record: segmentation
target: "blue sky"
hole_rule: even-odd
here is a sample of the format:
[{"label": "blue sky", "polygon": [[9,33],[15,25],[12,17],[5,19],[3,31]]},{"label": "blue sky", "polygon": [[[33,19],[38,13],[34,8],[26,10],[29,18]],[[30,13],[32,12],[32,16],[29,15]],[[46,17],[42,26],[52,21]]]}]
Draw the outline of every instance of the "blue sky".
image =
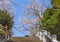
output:
[{"label": "blue sky", "polygon": [[[17,3],[18,7],[16,7],[14,6],[16,12],[16,16],[14,17],[15,25],[13,26],[17,27],[21,25],[22,24],[21,21],[23,18],[24,17],[23,12],[25,9],[26,4],[29,4],[29,0],[13,0]],[[29,34],[27,31],[21,31],[24,33],[22,33],[18,31],[14,28],[13,27],[13,32],[14,32],[13,36],[23,36]],[[46,0],[46,4],[45,2],[46,7],[51,7],[51,6],[50,2],[52,1],[48,0],[50,1]],[[43,0],[41,0],[39,1],[43,3]]]}]

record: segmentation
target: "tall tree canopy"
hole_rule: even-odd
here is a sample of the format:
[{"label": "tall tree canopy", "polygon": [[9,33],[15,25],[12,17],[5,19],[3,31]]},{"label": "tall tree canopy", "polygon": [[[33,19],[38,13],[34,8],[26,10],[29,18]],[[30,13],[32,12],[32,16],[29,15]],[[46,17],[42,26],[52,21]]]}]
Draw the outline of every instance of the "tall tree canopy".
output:
[{"label": "tall tree canopy", "polygon": [[52,8],[51,9],[47,9],[44,14],[44,16],[42,20],[42,25],[43,29],[47,30],[48,31],[52,33],[50,34],[56,34],[58,38],[59,36],[60,38],[60,31],[59,33],[60,29],[60,18],[59,20],[60,14],[60,0],[52,0]]},{"label": "tall tree canopy", "polygon": [[[1,30],[7,31],[5,30],[6,24],[8,27],[8,32],[11,37],[11,33],[12,31],[11,30],[14,22],[13,19],[12,15],[11,17],[8,11],[0,11],[0,24],[4,26],[5,27]],[[1,26],[0,29],[2,28]]]}]

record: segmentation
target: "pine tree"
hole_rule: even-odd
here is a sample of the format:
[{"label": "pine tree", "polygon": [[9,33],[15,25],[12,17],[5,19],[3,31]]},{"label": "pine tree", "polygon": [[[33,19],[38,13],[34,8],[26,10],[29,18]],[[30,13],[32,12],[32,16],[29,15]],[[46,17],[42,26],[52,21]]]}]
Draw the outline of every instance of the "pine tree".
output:
[{"label": "pine tree", "polygon": [[14,21],[13,22],[13,17],[9,15],[10,14],[6,11],[0,11],[0,24],[3,25],[3,29],[1,26],[0,29],[2,28],[2,30],[6,32],[6,28],[5,28],[7,24],[8,28],[8,32],[10,36],[12,35],[12,31],[11,31]]},{"label": "pine tree", "polygon": [[59,20],[60,16],[60,0],[52,0],[52,6],[54,6],[50,9],[47,9],[44,14],[44,16],[42,20],[42,25],[43,29],[47,30],[48,31],[52,34],[56,34],[59,41],[60,39],[60,31],[59,33],[60,27],[60,18]]}]

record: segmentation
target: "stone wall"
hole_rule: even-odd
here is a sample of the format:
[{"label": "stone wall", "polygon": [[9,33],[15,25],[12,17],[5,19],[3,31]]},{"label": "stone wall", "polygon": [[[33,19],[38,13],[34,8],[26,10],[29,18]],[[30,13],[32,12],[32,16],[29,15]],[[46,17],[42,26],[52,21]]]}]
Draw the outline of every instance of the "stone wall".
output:
[{"label": "stone wall", "polygon": [[42,32],[39,32],[35,35],[41,39],[39,40],[42,40],[44,42],[58,42],[57,39],[56,35],[53,35],[51,36],[50,32],[45,31],[47,30],[42,30]]}]

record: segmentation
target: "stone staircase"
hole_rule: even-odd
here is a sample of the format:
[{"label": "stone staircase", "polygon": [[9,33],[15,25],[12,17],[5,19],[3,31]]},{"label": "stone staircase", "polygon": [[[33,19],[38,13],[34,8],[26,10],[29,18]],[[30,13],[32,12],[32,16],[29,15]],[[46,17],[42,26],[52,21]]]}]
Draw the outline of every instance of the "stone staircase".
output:
[{"label": "stone staircase", "polygon": [[37,37],[12,37],[11,41],[12,40],[14,42],[41,42],[39,38]]}]

